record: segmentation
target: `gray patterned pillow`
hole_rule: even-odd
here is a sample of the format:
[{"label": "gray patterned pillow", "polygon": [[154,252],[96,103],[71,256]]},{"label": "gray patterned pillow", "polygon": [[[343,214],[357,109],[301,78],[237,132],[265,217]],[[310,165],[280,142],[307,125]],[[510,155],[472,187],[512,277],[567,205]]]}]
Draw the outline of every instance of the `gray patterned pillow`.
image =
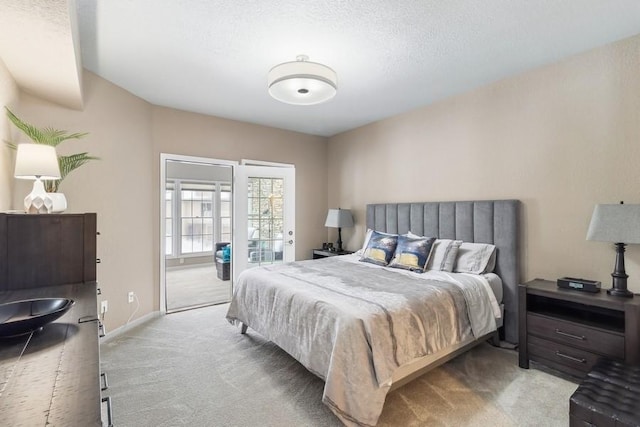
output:
[{"label": "gray patterned pillow", "polygon": [[390,267],[400,268],[409,270],[420,273],[424,272],[427,263],[432,249],[435,238],[419,237],[414,237],[407,235],[398,235],[397,244],[393,258],[389,264]]},{"label": "gray patterned pillow", "polygon": [[393,256],[396,248],[398,236],[373,231],[368,241],[360,261],[367,262],[379,265],[387,265]]}]

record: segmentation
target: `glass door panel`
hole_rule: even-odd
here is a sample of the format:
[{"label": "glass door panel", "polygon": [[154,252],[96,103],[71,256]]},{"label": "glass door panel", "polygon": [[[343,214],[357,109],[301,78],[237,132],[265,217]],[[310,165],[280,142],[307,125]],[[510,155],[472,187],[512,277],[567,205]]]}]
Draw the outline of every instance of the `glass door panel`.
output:
[{"label": "glass door panel", "polygon": [[[283,261],[283,222],[282,201],[284,197],[284,179],[268,177],[249,177],[248,194],[248,204],[251,208],[248,214],[248,258],[249,266],[278,263]],[[276,210],[276,203],[281,209]]]},{"label": "glass door panel", "polygon": [[161,154],[161,194],[165,195],[161,207],[161,255],[161,311],[169,312],[207,305],[228,302],[232,291],[230,270],[231,262],[217,256],[218,249],[232,241],[233,169],[236,163],[226,164],[221,161],[173,155]]},{"label": "glass door panel", "polygon": [[237,168],[236,177],[236,220],[237,228],[234,234],[236,238],[233,245],[234,255],[234,271],[236,275],[245,269],[262,265],[293,261],[295,257],[294,227],[295,223],[295,169],[290,167],[250,166],[244,165]]}]

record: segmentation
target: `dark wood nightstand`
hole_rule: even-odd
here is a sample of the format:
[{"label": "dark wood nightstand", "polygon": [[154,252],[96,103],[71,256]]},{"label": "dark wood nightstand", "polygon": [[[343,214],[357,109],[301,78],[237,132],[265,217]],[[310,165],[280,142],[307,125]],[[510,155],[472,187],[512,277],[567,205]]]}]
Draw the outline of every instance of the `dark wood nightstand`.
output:
[{"label": "dark wood nightstand", "polygon": [[633,298],[612,297],[603,290],[597,294],[558,288],[556,282],[540,279],[536,279],[519,286],[519,367],[528,368],[530,359],[576,378],[583,378],[601,356],[624,361],[630,364],[640,364],[640,295]]},{"label": "dark wood nightstand", "polygon": [[351,254],[354,252],[345,250],[338,252],[340,251],[332,251],[321,249],[313,249],[312,252],[312,259],[316,259],[334,256]]}]

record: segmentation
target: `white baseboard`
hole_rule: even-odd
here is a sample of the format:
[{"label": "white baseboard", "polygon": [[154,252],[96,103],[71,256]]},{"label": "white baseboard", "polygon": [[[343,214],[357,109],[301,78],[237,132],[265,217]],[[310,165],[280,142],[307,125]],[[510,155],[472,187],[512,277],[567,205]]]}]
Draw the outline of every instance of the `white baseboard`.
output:
[{"label": "white baseboard", "polygon": [[138,326],[156,318],[161,316],[160,311],[155,311],[145,315],[126,324],[113,330],[100,339],[100,343],[106,343],[112,340],[117,338],[132,329]]}]

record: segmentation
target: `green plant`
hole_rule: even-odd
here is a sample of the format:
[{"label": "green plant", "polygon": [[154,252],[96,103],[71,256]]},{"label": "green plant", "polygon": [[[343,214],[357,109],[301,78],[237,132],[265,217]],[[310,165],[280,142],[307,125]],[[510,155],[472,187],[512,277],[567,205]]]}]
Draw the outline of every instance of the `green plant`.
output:
[{"label": "green plant", "polygon": [[[81,139],[89,133],[68,133],[67,131],[54,129],[49,127],[42,128],[38,128],[18,118],[9,108],[5,107],[6,113],[9,120],[35,143],[40,144],[44,144],[56,147],[63,142],[70,139]],[[71,172],[91,160],[99,160],[99,158],[92,156],[87,152],[82,152],[66,156],[58,155],[58,161],[60,170],[61,178],[57,180],[50,180],[44,181],[45,189],[48,192],[57,192],[60,183]],[[17,145],[11,142],[5,141],[7,145],[13,149],[17,149]]]}]

